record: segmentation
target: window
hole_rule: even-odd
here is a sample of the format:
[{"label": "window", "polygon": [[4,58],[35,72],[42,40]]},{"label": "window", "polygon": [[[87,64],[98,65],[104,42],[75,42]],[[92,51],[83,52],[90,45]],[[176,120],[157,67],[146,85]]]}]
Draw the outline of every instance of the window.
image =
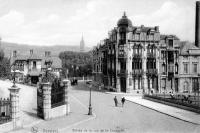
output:
[{"label": "window", "polygon": [[173,47],[173,40],[169,40],[169,47]]},{"label": "window", "polygon": [[176,63],[175,66],[175,73],[178,74],[178,63]]},{"label": "window", "polygon": [[36,69],[36,61],[33,61],[33,69]]},{"label": "window", "polygon": [[186,73],[187,75],[188,71],[188,63],[183,63],[184,69],[184,73]]},{"label": "window", "polygon": [[164,75],[165,71],[165,64],[162,64],[162,72]]},{"label": "window", "polygon": [[132,86],[132,80],[133,79],[129,78],[129,86]]},{"label": "window", "polygon": [[193,63],[193,73],[197,73],[197,63]]}]

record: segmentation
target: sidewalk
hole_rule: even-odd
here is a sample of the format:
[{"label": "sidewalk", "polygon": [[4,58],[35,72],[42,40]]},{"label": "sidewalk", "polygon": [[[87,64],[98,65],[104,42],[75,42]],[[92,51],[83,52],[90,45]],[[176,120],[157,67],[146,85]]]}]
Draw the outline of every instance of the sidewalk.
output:
[{"label": "sidewalk", "polygon": [[125,99],[131,102],[133,102],[137,104],[141,105],[154,110],[159,112],[176,118],[181,120],[195,124],[200,125],[200,114],[185,110],[170,106],[159,103],[144,99],[141,98],[143,97],[137,96],[139,97],[125,96]]},{"label": "sidewalk", "polygon": [[23,129],[21,129],[9,132],[10,133],[34,133],[53,132],[57,133],[57,132],[61,133],[66,131],[65,130],[72,127],[80,124],[85,122],[96,118],[96,116],[94,113],[93,116],[88,116],[87,113],[88,110],[86,106],[81,103],[77,98],[72,95],[70,95],[70,102],[71,110],[69,115],[52,119],[53,120],[48,120],[46,121],[41,119],[32,123],[25,125]]}]

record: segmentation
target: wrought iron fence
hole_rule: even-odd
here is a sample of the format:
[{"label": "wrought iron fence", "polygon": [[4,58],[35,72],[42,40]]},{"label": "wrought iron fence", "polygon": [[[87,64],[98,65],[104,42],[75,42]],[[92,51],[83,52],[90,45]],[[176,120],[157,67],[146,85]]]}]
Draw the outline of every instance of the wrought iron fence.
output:
[{"label": "wrought iron fence", "polygon": [[200,107],[200,97],[199,95],[191,94],[178,93],[176,94],[168,93],[170,94],[160,94],[156,93],[158,94],[145,94],[144,97],[146,97],[159,100],[162,101],[171,103],[184,106],[195,109],[198,109],[199,111]]},{"label": "wrought iron fence", "polygon": [[64,87],[65,86],[61,85],[61,79],[56,78],[52,83],[51,98],[51,106],[52,108],[66,104],[65,103],[65,96],[64,98],[65,94]]},{"label": "wrought iron fence", "polygon": [[4,99],[0,98],[0,124],[1,124],[11,121],[11,102],[9,98],[5,99],[4,97]]}]

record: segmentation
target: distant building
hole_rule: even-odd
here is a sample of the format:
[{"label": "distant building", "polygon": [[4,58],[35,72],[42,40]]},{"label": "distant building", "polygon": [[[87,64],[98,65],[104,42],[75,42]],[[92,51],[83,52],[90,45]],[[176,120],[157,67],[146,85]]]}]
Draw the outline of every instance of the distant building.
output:
[{"label": "distant building", "polygon": [[[17,73],[17,79],[16,77],[17,82],[24,82],[24,80],[28,80],[32,83],[35,84],[39,81],[39,77],[45,72],[46,68],[45,61],[50,60],[52,61],[52,66],[51,64],[52,72],[53,72],[59,77],[60,77],[60,73],[62,69],[62,63],[59,57],[52,57],[50,51],[46,51],[44,55],[42,56],[40,56],[33,52],[33,50],[30,50],[30,55],[28,56],[22,56],[19,54],[17,54],[17,51],[13,51],[13,55],[11,59],[11,65],[13,65],[11,71],[11,73],[13,73],[15,68],[16,75]],[[15,67],[14,69],[14,65],[15,63]]]},{"label": "distant building", "polygon": [[80,42],[80,52],[85,52],[85,43],[82,35],[82,38]]}]

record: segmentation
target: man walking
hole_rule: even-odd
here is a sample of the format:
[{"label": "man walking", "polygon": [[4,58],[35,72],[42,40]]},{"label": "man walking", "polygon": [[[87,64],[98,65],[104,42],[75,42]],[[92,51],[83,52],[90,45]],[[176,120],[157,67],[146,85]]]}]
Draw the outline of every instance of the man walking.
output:
[{"label": "man walking", "polygon": [[125,98],[124,96],[121,100],[122,104],[122,108],[123,107],[125,102]]},{"label": "man walking", "polygon": [[118,102],[117,97],[115,95],[114,100],[116,108],[118,104]]}]

